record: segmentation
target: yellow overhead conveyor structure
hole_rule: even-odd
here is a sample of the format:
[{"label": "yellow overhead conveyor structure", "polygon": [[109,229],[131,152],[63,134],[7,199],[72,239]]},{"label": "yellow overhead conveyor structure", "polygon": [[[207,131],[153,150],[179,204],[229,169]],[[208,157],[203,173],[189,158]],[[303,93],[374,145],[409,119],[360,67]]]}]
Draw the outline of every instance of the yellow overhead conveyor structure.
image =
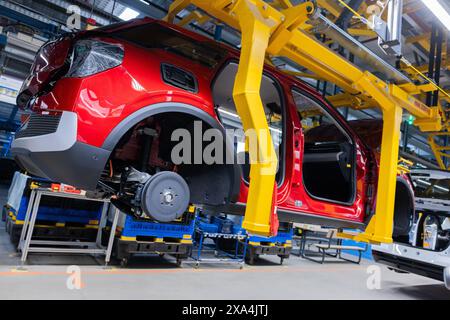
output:
[{"label": "yellow overhead conveyor structure", "polygon": [[409,82],[405,84],[394,84],[383,81],[368,71],[363,71],[306,33],[311,27],[308,23],[317,9],[312,1],[293,6],[289,0],[277,0],[270,3],[259,0],[174,0],[165,19],[171,23],[180,11],[190,5],[194,5],[211,17],[224,23],[241,32],[242,39],[240,60],[233,95],[237,110],[243,122],[244,130],[255,129],[258,134],[259,157],[257,163],[251,165],[249,192],[243,227],[251,233],[269,235],[271,218],[275,206],[274,199],[275,170],[277,163],[271,141],[263,140],[263,135],[270,138],[259,92],[265,57],[283,56],[306,68],[320,78],[333,83],[340,87],[346,94],[356,96],[368,105],[377,107],[381,110],[383,118],[383,127],[376,210],[365,231],[356,235],[343,235],[359,241],[379,243],[392,243],[393,219],[400,132],[403,108],[416,118],[415,124],[423,131],[440,131],[442,127],[442,113],[438,107],[429,107],[414,96],[437,89],[433,86],[417,86]]}]

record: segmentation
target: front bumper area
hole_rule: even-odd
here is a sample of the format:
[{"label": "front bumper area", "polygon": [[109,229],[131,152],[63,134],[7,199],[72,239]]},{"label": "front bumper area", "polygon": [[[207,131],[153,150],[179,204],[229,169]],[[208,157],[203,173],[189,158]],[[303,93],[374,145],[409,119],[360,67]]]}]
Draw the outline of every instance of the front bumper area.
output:
[{"label": "front bumper area", "polygon": [[23,169],[32,174],[40,177],[47,178],[53,181],[65,183],[81,189],[90,190],[94,190],[107,161],[110,155],[110,151],[83,143],[76,140],[77,132],[77,113],[64,111],[59,117],[59,121],[55,122],[48,121],[43,117],[52,117],[52,115],[37,115],[25,124],[17,134],[11,148],[11,151],[16,161]]}]

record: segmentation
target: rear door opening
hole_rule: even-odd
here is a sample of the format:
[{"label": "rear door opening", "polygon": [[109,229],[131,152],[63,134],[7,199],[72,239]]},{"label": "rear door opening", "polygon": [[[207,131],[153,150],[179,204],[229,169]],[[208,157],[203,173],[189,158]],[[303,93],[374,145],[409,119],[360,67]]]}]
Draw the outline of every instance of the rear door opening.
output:
[{"label": "rear door opening", "polygon": [[295,88],[292,92],[303,131],[304,135],[304,151],[302,167],[303,181],[306,190],[311,197],[322,200],[345,204],[353,204],[356,192],[355,157],[355,145],[350,136],[326,110],[319,101]]}]

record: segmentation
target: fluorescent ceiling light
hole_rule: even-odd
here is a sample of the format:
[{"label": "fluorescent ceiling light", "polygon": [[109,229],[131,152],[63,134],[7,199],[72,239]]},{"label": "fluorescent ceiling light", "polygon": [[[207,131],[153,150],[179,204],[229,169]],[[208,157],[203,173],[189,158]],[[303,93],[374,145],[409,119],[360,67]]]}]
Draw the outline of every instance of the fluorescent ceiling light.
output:
[{"label": "fluorescent ceiling light", "polygon": [[437,189],[441,190],[445,192],[449,192],[450,190],[447,188],[442,187],[437,185],[433,186]]},{"label": "fluorescent ceiling light", "polygon": [[417,181],[428,186],[432,185],[431,184],[431,183],[428,182],[421,179],[417,179]]},{"label": "fluorescent ceiling light", "polygon": [[235,113],[228,111],[224,110],[226,109],[220,108],[217,110],[221,113],[223,113],[227,115],[231,116],[235,118],[240,118],[239,115],[238,115]]},{"label": "fluorescent ceiling light", "polygon": [[446,10],[439,2],[438,0],[422,0],[422,1],[427,8],[435,15],[448,30],[450,30],[450,15]]},{"label": "fluorescent ceiling light", "polygon": [[126,8],[119,16],[120,19],[126,21],[136,18],[139,14],[140,13],[130,8]]}]

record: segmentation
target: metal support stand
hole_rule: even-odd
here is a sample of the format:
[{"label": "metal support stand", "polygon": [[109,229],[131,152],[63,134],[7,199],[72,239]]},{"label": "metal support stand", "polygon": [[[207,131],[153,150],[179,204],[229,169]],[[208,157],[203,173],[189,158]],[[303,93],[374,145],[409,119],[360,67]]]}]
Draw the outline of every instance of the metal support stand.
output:
[{"label": "metal support stand", "polygon": [[[109,200],[88,198],[82,195],[57,192],[53,192],[46,189],[35,189],[31,191],[30,198],[20,238],[18,249],[21,253],[21,269],[23,269],[29,252],[50,253],[92,254],[100,254],[105,255],[105,266],[107,266],[110,260],[114,239],[116,229],[119,216],[119,209],[115,208],[113,222],[107,246],[102,246],[101,239],[102,228],[106,225],[107,214],[110,204]],[[42,196],[48,196],[69,198],[103,202],[104,204],[95,242],[64,241],[42,240],[33,240],[32,237],[40,203]]]},{"label": "metal support stand", "polygon": [[[205,232],[199,229],[196,230],[197,236],[196,244],[197,254],[195,255],[193,250],[191,257],[196,261],[195,268],[199,267],[201,262],[218,263],[238,263],[241,269],[243,269],[248,243],[248,236],[246,235],[233,234],[213,233]],[[221,249],[218,244],[219,239],[227,239],[235,241],[234,252],[229,252]],[[202,254],[208,252],[214,252],[214,258],[202,258]],[[216,239],[215,244],[205,244],[205,239]],[[241,246],[243,251],[239,251]]]}]

